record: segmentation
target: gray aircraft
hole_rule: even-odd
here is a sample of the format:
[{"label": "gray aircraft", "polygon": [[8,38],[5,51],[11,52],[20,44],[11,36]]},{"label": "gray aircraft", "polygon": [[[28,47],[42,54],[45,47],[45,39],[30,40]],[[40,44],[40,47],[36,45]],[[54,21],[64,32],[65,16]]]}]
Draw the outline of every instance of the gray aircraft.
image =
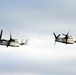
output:
[{"label": "gray aircraft", "polygon": [[10,32],[10,39],[9,40],[3,39],[2,40],[2,36],[3,30],[1,30],[0,37],[0,45],[3,45],[9,47],[7,46],[15,47],[19,47],[19,45],[24,45],[25,44],[26,46],[26,41],[24,44],[23,42],[19,43],[17,39],[13,39]]},{"label": "gray aircraft", "polygon": [[2,40],[2,36],[3,30],[1,30],[0,37],[0,45],[3,45],[8,47],[9,46],[15,47],[19,47],[19,43],[17,39],[13,39],[10,32],[10,39],[9,40],[3,39]]},{"label": "gray aircraft", "polygon": [[72,44],[76,43],[76,41],[73,37],[69,35],[69,31],[67,34],[62,34],[64,37],[60,37],[61,34],[57,35],[56,37],[56,34],[53,32],[55,38],[55,42],[58,42],[68,44]]}]

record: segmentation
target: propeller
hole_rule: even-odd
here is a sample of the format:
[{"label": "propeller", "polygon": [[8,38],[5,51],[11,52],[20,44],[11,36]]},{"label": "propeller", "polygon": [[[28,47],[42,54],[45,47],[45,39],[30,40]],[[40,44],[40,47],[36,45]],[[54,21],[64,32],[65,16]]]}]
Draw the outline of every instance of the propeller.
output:
[{"label": "propeller", "polygon": [[15,42],[14,38],[13,40],[12,38],[11,31],[10,34],[10,38],[8,42],[7,47],[9,46],[11,41]]},{"label": "propeller", "polygon": [[68,35],[70,31],[70,29],[67,34],[61,34],[64,35],[66,40],[66,45],[67,43]]},{"label": "propeller", "polygon": [[55,37],[55,40],[54,47],[58,38],[61,34],[60,33],[57,37],[56,34],[54,32],[53,33]]},{"label": "propeller", "polygon": [[60,35],[60,33],[57,37],[55,33],[53,33],[55,37],[55,40],[57,40]]},{"label": "propeller", "polygon": [[56,44],[56,39],[54,45],[55,47]]},{"label": "propeller", "polygon": [[1,41],[3,30],[1,30],[0,39]]},{"label": "propeller", "polygon": [[61,35],[68,36],[69,32],[69,30],[67,34],[63,34]]}]

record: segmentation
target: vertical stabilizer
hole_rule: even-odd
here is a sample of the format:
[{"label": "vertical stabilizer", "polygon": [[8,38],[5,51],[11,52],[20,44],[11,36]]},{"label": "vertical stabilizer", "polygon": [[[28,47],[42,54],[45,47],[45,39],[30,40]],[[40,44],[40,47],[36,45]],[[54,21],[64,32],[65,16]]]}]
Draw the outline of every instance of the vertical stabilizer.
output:
[{"label": "vertical stabilizer", "polygon": [[28,45],[28,39],[25,40],[25,42],[23,38],[20,43],[20,45]]},{"label": "vertical stabilizer", "polygon": [[28,45],[28,39],[26,39],[25,44],[26,45]]}]

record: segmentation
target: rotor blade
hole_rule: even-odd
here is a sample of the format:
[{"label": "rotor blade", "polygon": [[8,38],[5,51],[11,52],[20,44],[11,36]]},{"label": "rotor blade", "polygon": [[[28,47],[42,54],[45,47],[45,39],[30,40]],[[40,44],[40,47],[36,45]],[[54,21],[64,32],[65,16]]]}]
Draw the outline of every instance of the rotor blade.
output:
[{"label": "rotor blade", "polygon": [[65,35],[68,35],[70,31],[70,29],[67,34]]},{"label": "rotor blade", "polygon": [[66,38],[66,43],[67,45],[68,36],[67,34],[65,38]]},{"label": "rotor blade", "polygon": [[10,31],[10,39],[12,39],[12,36]]},{"label": "rotor blade", "polygon": [[1,29],[0,40],[2,37],[3,29],[2,31]]},{"label": "rotor blade", "polygon": [[69,38],[66,38],[66,45],[67,43],[67,39]]},{"label": "rotor blade", "polygon": [[65,36],[67,35],[63,34],[61,34]]},{"label": "rotor blade", "polygon": [[10,33],[10,41],[14,41],[16,40],[12,38],[11,31]]},{"label": "rotor blade", "polygon": [[60,34],[56,37],[57,39],[60,35]]},{"label": "rotor blade", "polygon": [[57,37],[55,33],[53,33],[55,37],[56,40],[61,34],[60,33]]},{"label": "rotor blade", "polygon": [[56,45],[56,41],[55,40],[54,47]]},{"label": "rotor blade", "polygon": [[53,33],[56,39],[56,35],[53,31]]},{"label": "rotor blade", "polygon": [[7,48],[10,44],[11,40],[9,40],[7,46]]},{"label": "rotor blade", "polygon": [[67,36],[68,36],[68,35],[70,31],[70,29],[67,34],[63,34],[61,35]]}]

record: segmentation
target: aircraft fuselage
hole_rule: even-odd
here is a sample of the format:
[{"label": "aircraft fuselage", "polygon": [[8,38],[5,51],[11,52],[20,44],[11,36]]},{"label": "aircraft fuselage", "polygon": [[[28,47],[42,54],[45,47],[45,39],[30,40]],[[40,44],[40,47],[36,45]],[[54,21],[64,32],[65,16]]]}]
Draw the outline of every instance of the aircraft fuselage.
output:
[{"label": "aircraft fuselage", "polygon": [[[15,47],[19,47],[19,43],[16,39],[15,41],[11,41],[9,45],[10,46]],[[7,46],[7,45],[9,42],[9,40],[2,39],[1,41],[0,39],[0,45],[2,45]]]},{"label": "aircraft fuselage", "polygon": [[69,36],[66,42],[66,38],[57,38],[55,41],[63,43],[66,43],[67,41],[67,44],[74,44],[75,42],[74,38],[70,36]]}]

